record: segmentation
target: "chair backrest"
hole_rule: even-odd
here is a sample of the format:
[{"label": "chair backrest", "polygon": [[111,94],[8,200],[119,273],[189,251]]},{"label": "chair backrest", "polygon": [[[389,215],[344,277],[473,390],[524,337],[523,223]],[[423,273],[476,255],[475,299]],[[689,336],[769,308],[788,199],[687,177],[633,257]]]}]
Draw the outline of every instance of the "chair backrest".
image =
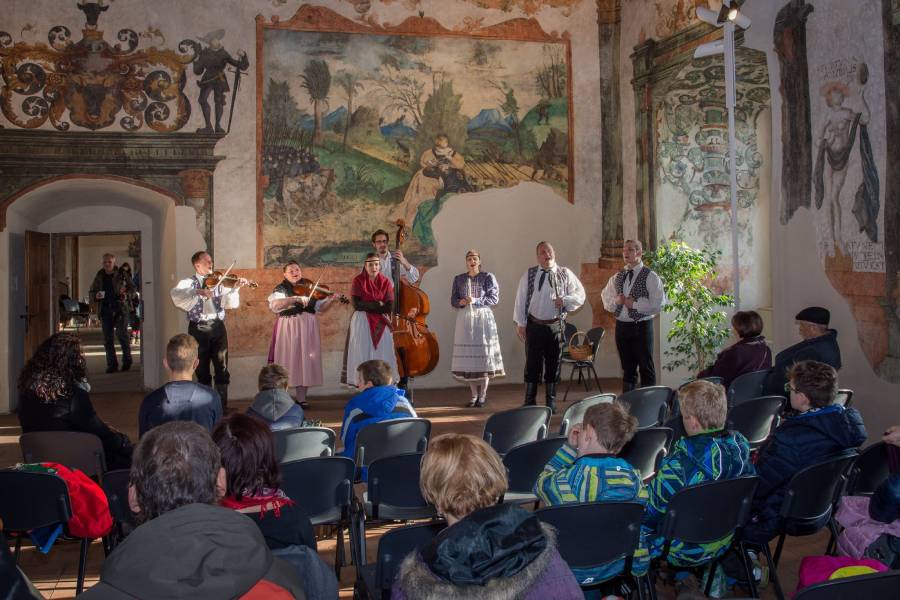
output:
[{"label": "chair backrest", "polygon": [[564,341],[567,346],[571,340],[571,337],[578,331],[576,326],[572,323],[566,322],[564,329]]},{"label": "chair backrest", "polygon": [[324,427],[301,427],[303,428],[286,429],[273,432],[275,442],[276,458],[280,463],[309,458],[328,456],[333,456],[334,452],[336,436],[334,430]]},{"label": "chair backrest", "polygon": [[357,435],[355,452],[356,464],[359,468],[366,467],[379,458],[409,453],[422,452],[426,451],[431,429],[431,421],[421,418],[402,418],[373,423],[362,427]]},{"label": "chair backrest", "polygon": [[572,404],[564,411],[560,425],[559,434],[565,437],[571,427],[582,422],[585,414],[590,407],[601,403],[614,401],[616,397],[614,393],[602,393],[587,397]]},{"label": "chair backrest", "polygon": [[862,450],[851,468],[846,491],[846,495],[872,495],[880,484],[889,477],[889,469],[886,446],[885,442],[877,442]]},{"label": "chair backrest", "polygon": [[673,394],[672,390],[665,386],[650,386],[632,390],[619,396],[618,400],[626,404],[631,414],[638,418],[640,429],[661,425],[665,420],[669,404]]},{"label": "chair backrest", "polygon": [[728,411],[726,422],[726,429],[737,431],[745,436],[752,447],[758,446],[767,439],[775,424],[776,418],[782,411],[785,397],[779,396],[763,396],[747,400],[735,405]]},{"label": "chair backrest", "polygon": [[508,491],[513,492],[531,493],[538,477],[546,465],[566,440],[561,437],[552,437],[516,446],[504,455],[503,462],[507,469],[508,481]]},{"label": "chair backrest", "polygon": [[749,517],[751,503],[759,478],[754,476],[733,479],[705,482],[682,489],[672,496],[659,529],[666,541],[666,549],[674,538],[689,543],[706,543],[722,539],[744,525]]},{"label": "chair backrest", "polygon": [[834,400],[834,404],[838,404],[848,408],[852,405],[853,391],[852,389],[848,389],[839,389]]},{"label": "chair backrest", "polygon": [[535,514],[540,520],[553,526],[558,530],[558,550],[564,561],[572,568],[586,568],[599,565],[622,558],[626,558],[626,565],[630,565],[630,560],[638,547],[644,506],[635,502],[588,502],[558,505],[539,509]]},{"label": "chair backrest", "polygon": [[132,528],[137,526],[136,515],[131,511],[128,497],[129,469],[120,469],[107,472],[104,476],[102,487],[107,497],[109,505],[110,512],[117,523],[126,525]]},{"label": "chair backrest", "polygon": [[551,414],[551,408],[543,406],[524,406],[517,408],[499,412],[492,415],[486,421],[483,435],[483,439],[489,443],[499,454],[503,455],[514,447],[529,442],[545,438]]},{"label": "chair backrest", "polygon": [[427,544],[446,527],[446,523],[438,522],[406,526],[389,531],[382,536],[378,545],[376,569],[376,585],[383,594],[373,596],[379,598],[392,588],[401,563],[407,555]]},{"label": "chair backrest", "polygon": [[46,462],[55,462],[71,468],[77,468],[89,477],[95,477],[101,480],[106,469],[104,453],[102,443],[99,437],[90,433],[70,431],[39,431],[22,434],[19,439],[19,443],[25,463]]},{"label": "chair backrest", "polygon": [[892,570],[883,572],[858,576],[841,578],[810,586],[800,591],[794,596],[794,600],[859,600],[863,598],[879,599],[896,597],[900,588],[900,570]]},{"label": "chair backrest", "polygon": [[2,470],[0,474],[0,518],[3,522],[4,529],[9,532],[22,532],[50,525],[68,522],[72,515],[71,502],[65,480],[52,474],[11,470]]},{"label": "chair backrest", "polygon": [[287,496],[304,508],[313,522],[318,521],[325,515],[340,515],[350,504],[355,471],[354,461],[345,457],[318,457],[289,462],[281,464],[282,478],[282,488]]},{"label": "chair backrest", "polygon": [[666,454],[674,433],[672,429],[663,427],[655,427],[637,431],[632,439],[624,446],[617,456],[627,461],[640,472],[643,480],[647,480],[654,475],[662,459]]},{"label": "chair backrest", "polygon": [[731,382],[727,392],[728,406],[730,408],[744,401],[759,397],[763,395],[763,387],[769,372],[768,370],[758,370],[740,375]]},{"label": "chair backrest", "polygon": [[586,335],[587,339],[592,345],[592,352],[591,361],[594,362],[599,354],[600,345],[605,334],[605,329],[601,327],[596,327],[587,331]]},{"label": "chair backrest", "polygon": [[843,489],[846,481],[846,474],[857,456],[855,452],[850,452],[830,458],[805,468],[795,474],[787,484],[784,498],[779,515],[786,520],[817,520],[829,514]]},{"label": "chair backrest", "polygon": [[373,518],[378,519],[378,506],[383,503],[394,507],[426,509],[431,505],[423,498],[419,484],[422,458],[425,453],[417,452],[386,457],[375,460],[369,465],[367,487],[368,499],[372,504]]}]

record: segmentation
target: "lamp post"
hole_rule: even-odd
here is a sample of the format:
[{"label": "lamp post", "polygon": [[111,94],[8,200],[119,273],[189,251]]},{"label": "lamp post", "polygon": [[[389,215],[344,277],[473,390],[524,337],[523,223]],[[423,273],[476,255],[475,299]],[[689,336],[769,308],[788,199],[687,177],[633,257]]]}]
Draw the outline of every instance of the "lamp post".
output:
[{"label": "lamp post", "polygon": [[740,275],[738,219],[736,142],[735,119],[736,89],[735,46],[734,34],[736,26],[747,30],[752,21],[740,12],[736,0],[723,0],[721,8],[718,12],[702,7],[697,7],[696,14],[701,20],[714,26],[723,28],[723,40],[700,45],[694,50],[694,59],[724,53],[726,104],[728,115],[728,151],[732,247],[732,259],[734,275],[734,297],[736,310],[740,310]]}]

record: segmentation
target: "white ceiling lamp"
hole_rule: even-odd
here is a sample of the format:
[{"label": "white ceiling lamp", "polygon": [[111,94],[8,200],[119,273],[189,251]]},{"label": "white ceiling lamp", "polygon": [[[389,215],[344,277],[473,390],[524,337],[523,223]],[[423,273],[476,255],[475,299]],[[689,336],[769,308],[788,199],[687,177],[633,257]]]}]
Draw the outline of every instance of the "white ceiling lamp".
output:
[{"label": "white ceiling lamp", "polygon": [[736,152],[735,121],[736,78],[735,61],[735,45],[734,34],[736,26],[742,29],[748,29],[753,22],[740,11],[742,3],[737,0],[723,0],[719,12],[705,7],[696,7],[696,14],[699,19],[715,27],[723,28],[723,39],[703,44],[697,47],[693,53],[694,58],[703,58],[724,53],[725,73],[726,105],[728,116],[728,137],[731,213],[732,251],[735,309],[740,311],[740,272],[739,249]]}]

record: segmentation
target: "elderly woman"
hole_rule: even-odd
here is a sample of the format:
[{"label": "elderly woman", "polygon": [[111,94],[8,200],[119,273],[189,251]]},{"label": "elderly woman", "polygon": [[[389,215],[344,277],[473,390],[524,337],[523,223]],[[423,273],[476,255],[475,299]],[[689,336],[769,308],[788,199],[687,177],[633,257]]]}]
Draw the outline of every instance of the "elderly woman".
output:
[{"label": "elderly woman", "polygon": [[477,250],[471,249],[466,254],[467,272],[457,275],[453,280],[451,292],[451,304],[457,311],[451,372],[456,379],[468,383],[471,393],[470,407],[481,407],[485,405],[486,391],[491,378],[505,375],[497,328],[492,309],[499,301],[499,286],[493,274],[481,270],[481,259]]},{"label": "elderly woman", "polygon": [[483,600],[514,598],[521,600],[553,598],[557,600],[582,599],[583,595],[571,571],[559,555],[553,530],[539,521],[535,515],[515,505],[497,503],[507,488],[506,472],[499,456],[486,442],[473,436],[457,434],[444,434],[433,439],[422,461],[420,485],[424,498],[446,517],[449,526],[428,545],[405,558],[392,591],[393,600],[472,598]]},{"label": "elderly woman", "polygon": [[128,437],[110,427],[97,415],[91,402],[86,381],[86,364],[79,337],[69,333],[57,333],[41,343],[34,355],[25,365],[18,379],[19,403],[18,415],[23,433],[35,431],[74,431],[94,434],[99,437],[103,445],[107,470],[130,468],[133,447]]},{"label": "elderly woman", "polygon": [[756,311],[738,311],[733,316],[731,322],[732,328],[739,339],[736,343],[723,350],[718,356],[714,364],[698,373],[698,378],[717,376],[723,378],[723,385],[727,389],[731,382],[740,375],[754,371],[772,368],[772,355],[765,338],[761,335],[763,328],[763,322],[761,317]]}]

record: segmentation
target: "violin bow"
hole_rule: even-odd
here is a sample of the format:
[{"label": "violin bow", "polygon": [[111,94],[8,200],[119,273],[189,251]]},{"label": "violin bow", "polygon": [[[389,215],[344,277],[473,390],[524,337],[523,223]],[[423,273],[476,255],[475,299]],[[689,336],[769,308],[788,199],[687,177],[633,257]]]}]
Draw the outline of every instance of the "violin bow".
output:
[{"label": "violin bow", "polygon": [[235,258],[220,278],[218,283],[216,287],[220,287],[222,280],[223,280],[228,276],[231,270],[232,270],[236,263],[236,258]]}]

